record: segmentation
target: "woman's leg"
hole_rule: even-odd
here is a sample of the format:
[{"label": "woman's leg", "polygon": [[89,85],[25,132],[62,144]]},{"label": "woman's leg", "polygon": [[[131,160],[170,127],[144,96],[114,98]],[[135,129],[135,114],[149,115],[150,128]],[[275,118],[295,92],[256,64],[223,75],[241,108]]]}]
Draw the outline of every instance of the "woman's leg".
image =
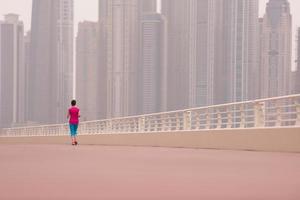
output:
[{"label": "woman's leg", "polygon": [[78,124],[77,124],[75,125],[74,126],[74,136],[75,144],[77,145],[78,144],[77,140],[76,136],[77,138],[77,134]]},{"label": "woman's leg", "polygon": [[69,124],[71,137],[72,143],[73,146],[75,143],[75,134],[74,125],[73,124]]}]

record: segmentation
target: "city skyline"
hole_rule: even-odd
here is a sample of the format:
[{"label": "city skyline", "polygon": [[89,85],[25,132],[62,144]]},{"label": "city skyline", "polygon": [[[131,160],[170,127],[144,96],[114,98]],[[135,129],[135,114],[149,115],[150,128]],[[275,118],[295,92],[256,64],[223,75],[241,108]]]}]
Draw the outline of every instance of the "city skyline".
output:
[{"label": "city skyline", "polygon": [[[22,0],[20,3],[20,0],[12,0],[8,1],[4,0],[0,0],[0,21],[7,13],[12,13],[20,15],[20,20],[24,22],[24,31],[26,32],[30,29],[31,17],[31,4],[32,0]],[[79,22],[88,21],[92,21],[96,22],[98,19],[98,0],[89,0],[89,3],[87,3],[83,0],[74,1],[74,14],[75,12],[74,19],[74,33],[77,33],[78,26]],[[293,40],[292,49],[293,49],[292,53],[293,61],[295,60],[296,40],[295,36],[297,31],[297,27],[300,27],[300,14],[297,10],[297,8],[300,8],[300,0],[289,0],[291,6],[291,10],[293,25]],[[259,0],[259,16],[262,18],[265,13],[266,4],[269,0]],[[292,62],[292,69],[296,68],[295,62]],[[74,44],[75,42],[75,36],[74,38]],[[75,57],[74,60],[75,62]]]},{"label": "city skyline", "polygon": [[[27,97],[23,109],[27,111],[26,115],[28,123],[61,123],[64,119],[63,114],[72,97],[87,105],[82,107],[87,119],[111,118],[204,106],[243,101],[290,94],[291,61],[292,43],[295,36],[292,32],[290,9],[286,0],[268,0],[273,14],[270,14],[270,7],[264,15],[263,35],[259,37],[259,0],[162,0],[158,10],[157,0],[99,0],[98,9],[98,20],[85,20],[79,23],[79,29],[76,36],[73,0],[48,0],[42,1],[32,0],[32,11],[31,32],[27,33],[26,46],[30,46],[30,53],[25,51],[24,59],[26,68],[24,84]],[[262,96],[258,88],[274,86],[278,84],[283,92],[263,92],[267,94]],[[268,24],[286,24],[268,32]],[[285,55],[282,61],[278,61],[276,66],[277,55]],[[40,112],[44,104],[48,105],[45,113]],[[165,25],[160,25],[158,19],[165,19]],[[276,29],[282,30],[278,36]],[[73,42],[77,35],[77,45]],[[19,14],[7,14],[13,15],[19,18]],[[275,34],[269,38],[270,33]],[[270,18],[269,23],[266,16]],[[284,50],[280,45],[284,45]]]}]

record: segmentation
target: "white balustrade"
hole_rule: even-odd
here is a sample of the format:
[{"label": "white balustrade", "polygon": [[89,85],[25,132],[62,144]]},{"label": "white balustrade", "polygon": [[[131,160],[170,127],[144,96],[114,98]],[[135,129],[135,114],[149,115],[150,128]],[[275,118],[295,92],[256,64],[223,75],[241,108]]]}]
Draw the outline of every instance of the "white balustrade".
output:
[{"label": "white balustrade", "polygon": [[[182,110],[128,117],[93,121],[81,122],[78,130],[80,135],[110,134],[133,133],[164,132],[199,130],[221,129],[242,128],[284,127],[293,126],[300,126],[300,94],[266,99],[211,106]],[[52,125],[25,127],[10,128],[1,130],[0,137],[48,136],[61,136],[70,134],[68,124],[59,124],[57,125]]]}]

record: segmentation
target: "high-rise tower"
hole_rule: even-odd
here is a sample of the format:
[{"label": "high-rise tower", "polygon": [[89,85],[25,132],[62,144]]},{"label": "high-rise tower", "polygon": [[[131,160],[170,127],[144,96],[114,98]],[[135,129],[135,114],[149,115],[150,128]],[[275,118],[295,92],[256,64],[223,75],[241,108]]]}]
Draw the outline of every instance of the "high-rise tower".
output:
[{"label": "high-rise tower", "polygon": [[73,90],[72,86],[73,82],[73,0],[33,0],[31,29],[30,74],[30,82],[29,86],[30,94],[30,120],[37,123],[43,123],[43,124],[64,122],[66,109],[67,109],[73,96],[72,94]]},{"label": "high-rise tower", "polygon": [[102,98],[100,102],[101,112],[106,114],[102,115],[109,118],[125,116],[137,114],[138,106],[137,101],[138,89],[137,85],[138,75],[138,62],[140,35],[139,22],[141,15],[141,13],[156,10],[156,0],[99,0],[99,58],[101,86],[100,91]]},{"label": "high-rise tower", "polygon": [[167,34],[166,27],[166,21],[164,17],[160,14],[156,13],[146,13],[142,15],[140,28],[141,30],[140,55],[139,56],[140,60],[139,64],[138,85],[138,90],[139,114],[154,113],[160,112],[166,110],[167,92],[167,58],[166,52],[167,44],[166,38]]},{"label": "high-rise tower", "polygon": [[300,26],[297,31],[297,46],[296,59],[296,63],[297,69],[295,73],[294,71],[295,76],[294,74],[293,85],[294,89],[293,93],[300,94]]},{"label": "high-rise tower", "polygon": [[258,95],[257,73],[258,69],[258,56],[257,52],[258,48],[258,32],[259,28],[258,23],[258,0],[227,0],[224,3],[223,13],[224,17],[223,26],[223,34],[224,40],[222,48],[223,48],[224,55],[223,65],[219,66],[222,70],[225,78],[222,83],[216,86],[219,89],[226,91],[226,95],[217,101],[217,103],[235,102],[248,100],[251,99],[255,99]]},{"label": "high-rise tower", "polygon": [[94,22],[85,21],[79,23],[78,28],[78,32],[76,40],[76,97],[80,106],[81,111],[83,120],[96,120],[100,118],[99,108],[98,106],[100,101],[99,88],[101,86],[99,76],[98,55],[97,51],[98,47],[97,42],[98,37],[97,31],[98,27],[98,23]]},{"label": "high-rise tower", "polygon": [[184,1],[180,0],[162,0],[162,14],[166,17],[168,34],[167,36],[168,46],[167,50],[168,68],[168,86],[167,95],[168,99],[167,106],[167,110],[175,110],[190,107],[190,103],[191,89],[190,84],[194,81],[191,74],[195,73],[197,49],[196,45],[197,37],[196,31],[197,27],[196,25],[197,15],[197,0],[188,0]]},{"label": "high-rise tower", "polygon": [[19,21],[18,15],[14,14],[7,14],[4,21],[0,21],[0,97],[1,95],[0,104],[0,127],[8,127],[20,124],[25,122],[25,94],[25,72],[23,54],[23,49],[24,43],[23,39],[24,35],[24,31],[23,22]]},{"label": "high-rise tower", "polygon": [[262,50],[262,56],[260,66],[261,64],[262,96],[263,98],[286,95],[290,93],[290,84],[291,62],[292,40],[292,17],[290,13],[290,6],[288,0],[270,0],[267,4],[266,12],[263,19],[262,36],[262,40],[263,42],[261,46]]}]

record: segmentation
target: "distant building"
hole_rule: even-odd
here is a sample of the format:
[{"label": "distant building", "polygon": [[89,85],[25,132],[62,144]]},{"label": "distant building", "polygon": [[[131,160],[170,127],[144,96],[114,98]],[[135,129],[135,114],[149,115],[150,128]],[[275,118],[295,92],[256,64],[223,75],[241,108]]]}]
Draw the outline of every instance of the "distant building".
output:
[{"label": "distant building", "polygon": [[196,51],[194,45],[196,45],[196,39],[194,33],[191,29],[192,27],[196,28],[195,23],[193,23],[196,19],[195,14],[195,10],[197,7],[195,1],[169,0],[162,0],[162,14],[166,17],[168,34],[167,39],[168,49],[167,47],[168,70],[167,95],[168,99],[167,104],[167,110],[176,110],[185,108],[189,107],[190,87],[189,82],[191,74],[191,70],[195,67],[196,63],[195,62]]},{"label": "distant building", "polygon": [[30,112],[29,115],[30,121],[43,124],[60,123],[65,122],[67,108],[68,108],[73,97],[73,34],[73,0],[33,0],[32,5],[31,42],[30,58],[29,101],[30,103],[29,108]]},{"label": "distant building", "polygon": [[140,40],[139,27],[139,23],[140,17],[143,12],[155,12],[156,8],[156,0],[99,0],[99,55],[100,75],[99,77],[101,81],[100,95],[102,98],[100,101],[100,107],[102,118],[109,118],[136,115],[138,111],[138,88],[137,84],[138,79],[139,45]]},{"label": "distant building", "polygon": [[296,57],[297,71],[294,72],[294,77],[293,79],[294,83],[293,81],[294,88],[293,93],[298,94],[300,94],[300,28],[299,26],[297,33],[297,50]]},{"label": "distant building", "polygon": [[101,87],[99,76],[98,53],[97,48],[98,36],[97,31],[98,27],[98,23],[85,21],[79,23],[78,28],[78,32],[76,40],[76,98],[80,107],[82,115],[82,120],[95,120],[100,119],[99,106],[100,100],[99,87]]},{"label": "distant building", "polygon": [[[223,64],[219,63],[217,68],[221,71],[216,78],[216,80],[222,79],[222,81],[215,85],[215,103],[237,102],[246,100],[255,99],[259,96],[258,91],[258,32],[259,28],[258,23],[258,17],[259,5],[258,0],[224,0],[223,13],[224,18],[223,25],[223,37],[224,37],[222,49],[223,49]],[[224,96],[219,97],[218,93],[223,91],[226,91]]]},{"label": "distant building", "polygon": [[297,53],[296,55],[297,59],[297,69],[299,69],[300,71],[300,28],[299,26],[297,33]]},{"label": "distant building", "polygon": [[8,127],[15,126],[19,124],[24,123],[25,119],[25,71],[23,55],[23,49],[24,41],[23,43],[24,31],[23,22],[19,21],[18,15],[14,14],[5,14],[5,20],[0,22],[0,90],[0,127]]},{"label": "distant building", "polygon": [[168,110],[175,110],[190,107],[203,106],[253,99],[258,96],[257,72],[258,64],[258,54],[257,50],[258,38],[258,0],[162,0],[162,14],[166,16],[168,26]]},{"label": "distant building", "polygon": [[29,72],[30,66],[30,49],[31,39],[31,35],[30,30],[29,33],[28,31],[24,37],[24,58],[25,76],[25,85],[24,83],[25,89],[25,99],[26,97],[25,104],[25,122],[28,123],[29,115],[29,82],[30,76]]},{"label": "distant building", "polygon": [[141,32],[140,55],[140,59],[138,80],[138,86],[139,96],[138,100],[140,107],[138,113],[140,114],[155,113],[167,110],[166,109],[167,93],[167,66],[166,47],[167,49],[166,40],[167,33],[166,28],[166,21],[163,16],[157,13],[144,13],[141,18]]},{"label": "distant building", "polygon": [[264,16],[262,24],[262,38],[261,51],[262,55],[260,63],[261,69],[261,79],[262,97],[265,98],[290,94],[291,90],[290,81],[291,68],[292,34],[292,17],[290,13],[290,6],[288,0],[270,0],[267,4],[266,13]]},{"label": "distant building", "polygon": [[264,23],[264,19],[262,18],[260,18],[258,19],[259,23],[259,44],[258,48],[259,56],[258,55],[259,62],[258,66],[259,66],[258,72],[259,72],[258,82],[259,88],[258,90],[259,98],[262,98],[263,96],[263,87],[262,89],[264,79],[263,74],[261,74],[263,71],[263,67],[264,67],[262,62],[264,54],[263,56],[264,35],[263,32]]},{"label": "distant building", "polygon": [[[192,76],[190,84],[191,89],[190,96],[190,106],[193,107],[206,106],[214,104],[215,99],[214,94],[216,89],[217,81],[221,81],[224,74],[220,74],[216,68],[219,64],[223,64],[222,57],[223,27],[222,28],[223,20],[222,14],[223,12],[223,1],[209,0],[199,0],[197,7],[196,20],[194,26],[198,28],[194,30],[198,31],[196,35],[197,39],[196,46],[197,48],[196,63],[196,68],[192,70],[191,76]],[[222,96],[221,91],[218,91],[218,96]]]}]

